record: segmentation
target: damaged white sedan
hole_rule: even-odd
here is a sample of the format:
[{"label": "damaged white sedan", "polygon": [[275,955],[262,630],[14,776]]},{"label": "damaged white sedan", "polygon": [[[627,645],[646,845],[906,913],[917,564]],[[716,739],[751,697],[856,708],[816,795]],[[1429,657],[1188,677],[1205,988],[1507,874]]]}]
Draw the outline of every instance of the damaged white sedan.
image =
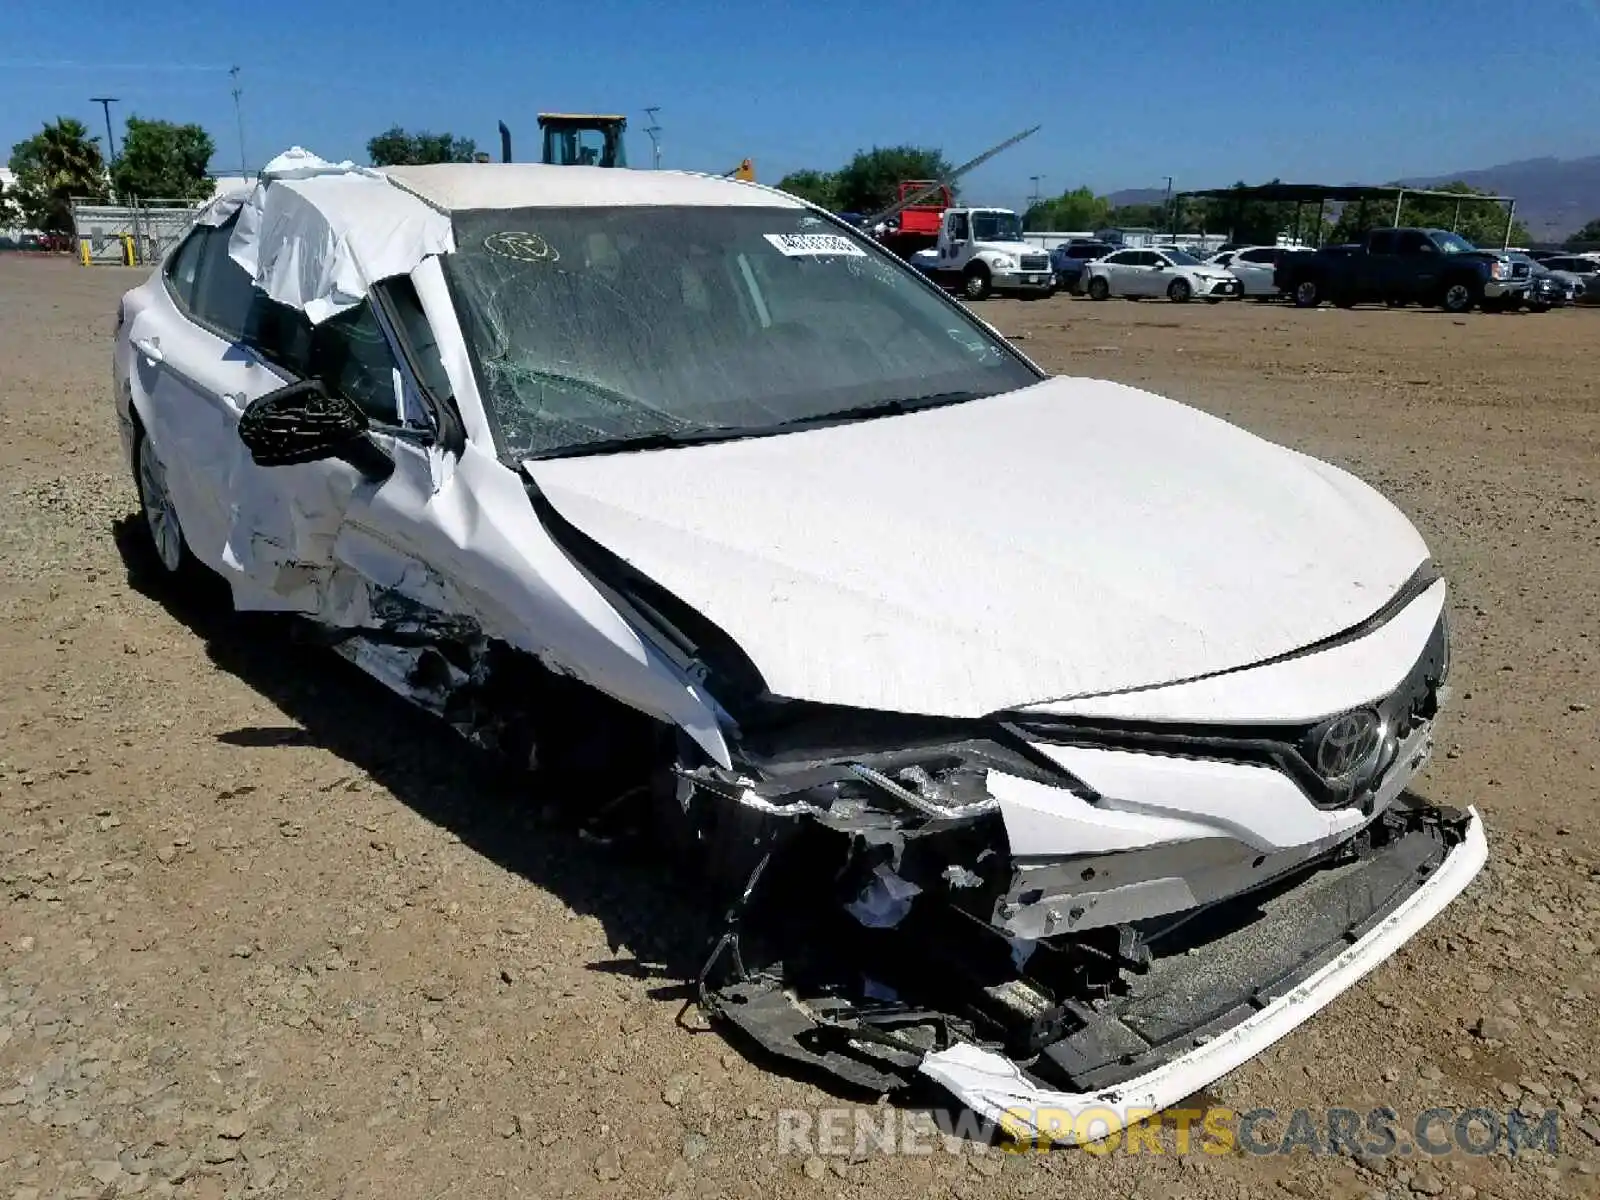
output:
[{"label": "damaged white sedan", "polygon": [[1426,759],[1449,664],[1446,588],[1412,524],[1353,476],[1178,403],[1107,381],[1045,375],[1006,340],[856,231],[780,191],[672,172],[492,164],[363,169],[290,151],[252,192],[221,199],[119,312],[113,376],[124,442],[157,558],[174,575],[197,563],[228,580],[236,608],[300,614],[342,655],[476,740],[543,768],[595,762],[618,789],[646,812],[664,847],[729,896],[728,922],[698,981],[702,1004],[772,1052],[880,1092],[931,1079],[1012,1131],[1064,1137],[1060,1113],[1135,1115],[1174,1103],[1259,1052],[1393,953],[1469,883],[1487,855],[1477,814],[1429,806],[1405,789]]}]

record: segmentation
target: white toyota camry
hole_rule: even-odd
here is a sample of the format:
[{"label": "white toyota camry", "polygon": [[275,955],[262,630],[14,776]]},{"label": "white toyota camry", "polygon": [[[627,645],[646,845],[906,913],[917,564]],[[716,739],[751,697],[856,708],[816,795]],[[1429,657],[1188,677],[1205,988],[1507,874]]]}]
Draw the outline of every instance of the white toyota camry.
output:
[{"label": "white toyota camry", "polygon": [[1204,263],[1186,252],[1174,249],[1122,249],[1088,264],[1083,271],[1083,287],[1090,298],[1101,301],[1112,297],[1165,298],[1182,303],[1198,298],[1214,303],[1242,297],[1243,289],[1237,277],[1225,268]]},{"label": "white toyota camry", "polygon": [[1427,803],[1407,788],[1427,757],[1449,666],[1446,588],[1416,530],[1389,501],[1349,474],[1171,400],[1107,381],[1045,374],[984,323],[852,228],[777,190],[665,171],[489,164],[364,169],[291,150],[250,191],[221,199],[118,311],[114,401],[156,561],[175,581],[205,569],[226,579],[236,608],[290,613],[319,627],[334,650],[481,744],[576,778],[573,804],[607,821],[631,804],[686,871],[734,899],[699,982],[707,1010],[778,1055],[887,1092],[929,1076],[1015,1134],[1080,1140],[1194,1092],[1299,1025],[1413,936],[1476,875],[1487,849],[1477,815]]}]

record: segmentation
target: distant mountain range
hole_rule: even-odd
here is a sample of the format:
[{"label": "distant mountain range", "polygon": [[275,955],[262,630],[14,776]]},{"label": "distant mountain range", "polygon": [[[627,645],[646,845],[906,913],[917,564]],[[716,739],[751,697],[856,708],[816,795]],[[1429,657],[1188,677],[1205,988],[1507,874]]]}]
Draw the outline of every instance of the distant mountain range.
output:
[{"label": "distant mountain range", "polygon": [[[1560,240],[1583,226],[1587,221],[1600,216],[1600,155],[1569,159],[1549,157],[1529,159],[1481,168],[1401,179],[1405,185],[1431,187],[1457,181],[1498,194],[1516,197],[1516,217],[1526,225],[1534,241]],[[1160,189],[1126,189],[1108,194],[1112,206],[1160,203],[1165,193]],[[1206,186],[1228,186],[1225,181]],[[1314,182],[1318,181],[1289,180],[1285,182]]]}]

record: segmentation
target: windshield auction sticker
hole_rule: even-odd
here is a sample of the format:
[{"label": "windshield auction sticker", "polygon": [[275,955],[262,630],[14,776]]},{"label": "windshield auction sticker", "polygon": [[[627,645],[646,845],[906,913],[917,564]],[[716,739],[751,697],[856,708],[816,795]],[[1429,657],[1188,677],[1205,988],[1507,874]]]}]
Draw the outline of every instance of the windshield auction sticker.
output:
[{"label": "windshield auction sticker", "polygon": [[865,252],[844,236],[833,234],[765,234],[765,239],[786,256],[842,256],[865,257]]}]

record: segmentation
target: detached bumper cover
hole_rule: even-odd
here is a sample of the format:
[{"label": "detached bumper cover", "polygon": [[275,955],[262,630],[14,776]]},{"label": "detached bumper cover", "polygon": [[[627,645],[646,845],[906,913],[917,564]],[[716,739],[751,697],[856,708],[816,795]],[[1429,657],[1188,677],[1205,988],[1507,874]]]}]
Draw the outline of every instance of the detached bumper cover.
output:
[{"label": "detached bumper cover", "polygon": [[[1412,877],[1401,881],[1389,899],[1295,971],[1256,995],[1257,1010],[1232,1021],[1232,1013],[1187,1040],[1194,1047],[1134,1076],[1079,1092],[1058,1090],[1003,1055],[971,1043],[956,1044],[926,1055],[918,1069],[976,1112],[996,1122],[1010,1137],[1058,1142],[1093,1141],[1174,1104],[1248,1061],[1281,1039],[1394,954],[1471,883],[1487,858],[1487,842],[1477,811],[1470,809],[1453,826],[1438,825],[1440,851],[1387,864]],[[1089,1077],[1116,1068],[1111,1062],[1096,1066],[1070,1054]],[[1123,1063],[1153,1054],[1130,1046]],[[1416,832],[1390,845],[1394,848],[1429,834]]]}]

